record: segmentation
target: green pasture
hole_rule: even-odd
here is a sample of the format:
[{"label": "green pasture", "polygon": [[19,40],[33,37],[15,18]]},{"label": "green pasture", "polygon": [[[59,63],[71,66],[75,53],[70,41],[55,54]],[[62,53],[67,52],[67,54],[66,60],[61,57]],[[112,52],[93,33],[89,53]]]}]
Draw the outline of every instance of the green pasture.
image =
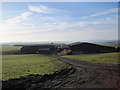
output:
[{"label": "green pasture", "polygon": [[30,74],[40,74],[40,75],[52,73],[56,71],[58,71],[64,68],[69,68],[69,66],[62,62],[57,60],[54,58],[50,56],[43,55],[37,54],[22,54],[24,55],[20,54],[22,55],[3,55],[2,58],[2,71],[3,69],[2,76],[3,74],[2,79],[3,80],[7,80],[13,78],[19,78],[21,76],[26,76]]},{"label": "green pasture", "polygon": [[7,52],[20,51],[21,46],[2,46],[2,51],[3,53]]},{"label": "green pasture", "polygon": [[118,52],[113,52],[115,53],[106,53],[92,54],[88,54],[74,55],[69,55],[63,56],[61,57],[69,58],[77,60],[90,62],[94,63],[98,63],[109,64],[120,64],[120,62],[118,62]]},{"label": "green pasture", "polygon": [[120,47],[120,45],[118,44],[99,44],[101,45],[113,47]]}]

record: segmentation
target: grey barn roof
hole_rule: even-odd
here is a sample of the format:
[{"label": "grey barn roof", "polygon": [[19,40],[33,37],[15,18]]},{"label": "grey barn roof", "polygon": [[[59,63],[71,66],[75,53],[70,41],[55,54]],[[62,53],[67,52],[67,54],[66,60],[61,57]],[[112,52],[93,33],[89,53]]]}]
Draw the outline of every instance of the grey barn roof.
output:
[{"label": "grey barn roof", "polygon": [[70,46],[72,46],[82,44],[88,44],[97,45],[99,44],[95,44],[86,42],[74,42],[76,43],[71,43]]}]

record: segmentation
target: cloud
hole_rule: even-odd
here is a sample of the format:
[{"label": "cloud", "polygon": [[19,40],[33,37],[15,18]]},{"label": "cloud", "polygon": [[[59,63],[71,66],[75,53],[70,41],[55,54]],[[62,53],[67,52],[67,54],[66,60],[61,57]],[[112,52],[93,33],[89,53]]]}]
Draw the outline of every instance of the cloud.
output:
[{"label": "cloud", "polygon": [[2,22],[1,24],[0,22],[0,27],[2,27],[2,30],[1,28],[0,32],[2,32],[2,36],[6,35],[19,33],[19,34],[22,33],[28,32],[29,29],[30,33],[35,26],[34,25],[30,23],[26,23],[25,21],[29,20],[31,15],[34,13],[29,12],[25,12],[20,15],[15,17],[14,17]]},{"label": "cloud", "polygon": [[24,12],[26,13],[23,13],[19,16],[17,16],[13,18],[9,19],[6,21],[4,22],[7,23],[12,23],[10,24],[15,23],[20,23],[24,21],[30,19],[28,17],[34,13],[28,12]]},{"label": "cloud", "polygon": [[[87,41],[92,40],[113,40],[117,38],[118,37],[117,35],[117,31],[113,30],[104,30],[106,29],[102,30],[103,29],[97,30],[99,29],[94,30],[92,29],[96,29],[91,27],[89,30],[75,30],[69,31],[65,30],[64,32],[57,31],[57,30],[53,32],[38,32],[40,31],[36,32],[31,32],[20,34],[10,35],[12,36],[8,35],[6,36],[8,37],[4,37],[4,41],[20,41],[29,42],[38,41],[36,42],[43,41],[80,41],[89,40]],[[60,28],[59,26],[57,29]],[[67,23],[66,25],[68,25]]]},{"label": "cloud", "polygon": [[[65,20],[60,20],[61,18],[45,16],[40,15],[42,16],[40,17],[38,16],[41,21],[47,20],[45,22],[41,22],[37,20],[37,24],[36,25],[36,20],[33,16],[36,14],[37,15],[39,14],[29,12],[25,12],[20,15],[7,20],[0,24],[0,28],[2,25],[2,42],[11,41],[41,41],[45,40],[52,41],[60,41],[65,40],[63,41],[68,41],[75,40],[73,41],[80,40],[87,40],[100,39],[98,40],[116,39],[117,31],[117,21],[109,18],[104,19],[100,20],[99,19],[90,21],[89,20],[85,21],[74,21],[73,19],[69,19],[67,16],[67,20],[65,17],[61,17]],[[30,18],[34,19],[32,23],[28,22],[32,19]],[[48,22],[49,20],[53,22]],[[46,9],[45,11],[47,11]]]},{"label": "cloud", "polygon": [[46,14],[58,12],[66,12],[64,10],[60,10],[55,8],[50,8],[46,6],[42,5],[38,6],[29,5],[28,7],[30,11],[33,11],[39,13],[45,13]]},{"label": "cloud", "polygon": [[96,20],[94,21],[83,21],[85,22],[78,21],[73,23],[69,22],[65,22],[48,23],[41,23],[38,26],[30,23],[12,24],[6,24],[4,23],[5,26],[3,30],[3,41],[31,41],[42,41],[46,40],[51,41],[65,41],[88,40],[97,40],[97,39],[101,40],[105,40],[110,39],[108,40],[117,39],[117,21],[111,20]]},{"label": "cloud", "polygon": [[50,11],[49,8],[45,6],[41,5],[42,6],[35,6],[29,5],[28,7],[30,11],[32,11],[42,13],[51,13],[51,9]]},{"label": "cloud", "polygon": [[94,17],[104,15],[112,13],[114,13],[118,12],[118,8],[113,8],[115,9],[111,9],[101,12],[91,15],[91,17]]}]

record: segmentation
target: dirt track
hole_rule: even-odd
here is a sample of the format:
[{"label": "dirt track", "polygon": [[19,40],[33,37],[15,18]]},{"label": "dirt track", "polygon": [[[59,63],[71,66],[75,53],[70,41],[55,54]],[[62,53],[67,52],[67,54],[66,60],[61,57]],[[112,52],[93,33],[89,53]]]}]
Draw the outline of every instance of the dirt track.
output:
[{"label": "dirt track", "polygon": [[120,81],[120,76],[118,72],[118,66],[115,65],[109,66],[104,65],[100,64],[94,64],[83,62],[78,61],[70,59],[62,58],[58,56],[54,55],[54,57],[65,62],[66,63],[70,64],[72,67],[68,69],[64,69],[59,72],[56,72],[53,74],[41,76],[42,75],[30,75],[26,77],[22,77],[18,79],[13,79],[6,81],[3,82],[3,90],[19,90],[17,89],[24,90],[40,90],[40,88],[117,88],[115,90],[118,88],[120,88],[120,84],[119,79]]},{"label": "dirt track", "polygon": [[[59,60],[60,60],[71,65],[76,68],[77,71],[79,67],[80,70],[81,68],[84,73],[83,72],[83,77],[84,75],[89,83],[85,83],[87,84],[80,86],[79,84],[78,87],[89,88],[120,88],[120,65],[107,65],[103,64],[91,63],[88,62],[75,60],[66,58],[59,57],[58,55],[52,55]],[[79,71],[76,72],[80,73]],[[93,82],[95,83],[92,83]]]},{"label": "dirt track", "polygon": [[84,68],[82,67],[86,68],[97,69],[103,69],[101,70],[105,69],[103,70],[107,69],[112,70],[116,70],[116,71],[120,70],[120,69],[117,68],[120,68],[120,65],[109,65],[97,63],[91,63],[83,61],[80,61],[72,59],[60,57],[59,55],[54,55],[52,56],[59,60],[69,64],[73,66],[81,67]]}]

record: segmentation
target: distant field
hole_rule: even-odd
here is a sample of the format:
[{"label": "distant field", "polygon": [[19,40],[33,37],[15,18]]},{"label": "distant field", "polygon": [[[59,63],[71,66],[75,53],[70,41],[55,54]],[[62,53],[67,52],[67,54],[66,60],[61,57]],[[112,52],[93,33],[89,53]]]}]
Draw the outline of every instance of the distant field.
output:
[{"label": "distant field", "polygon": [[3,53],[7,52],[20,51],[21,46],[2,46],[2,51]]},{"label": "distant field", "polygon": [[61,57],[69,58],[77,60],[90,62],[94,63],[98,63],[109,64],[118,64],[119,63],[120,65],[120,62],[118,62],[118,53],[114,52],[116,53],[108,53],[94,54],[90,54],[76,55],[69,55],[63,56]]},{"label": "distant field", "polygon": [[101,44],[101,45],[113,47],[120,47],[120,45],[116,44]]},{"label": "distant field", "polygon": [[3,56],[2,65],[3,65],[2,70],[3,70],[2,75],[4,76],[2,76],[3,78],[1,79],[6,80],[13,78],[19,78],[21,76],[26,76],[30,74],[38,74],[42,75],[44,74],[53,73],[55,71],[59,71],[59,70],[64,68],[68,68],[69,66],[62,62],[57,60],[52,57],[38,54],[26,54],[22,55],[3,55],[2,58]]}]

